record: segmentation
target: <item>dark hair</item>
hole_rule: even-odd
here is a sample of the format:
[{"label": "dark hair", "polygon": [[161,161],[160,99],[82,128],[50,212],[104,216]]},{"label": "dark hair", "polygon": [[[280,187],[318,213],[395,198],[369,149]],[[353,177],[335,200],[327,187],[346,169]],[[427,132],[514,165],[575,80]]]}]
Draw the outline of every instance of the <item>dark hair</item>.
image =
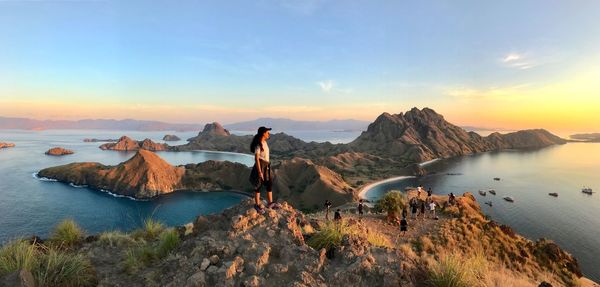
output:
[{"label": "dark hair", "polygon": [[262,133],[258,133],[254,136],[250,146],[250,152],[253,153],[255,152],[256,148],[256,147],[260,145],[261,151],[263,150],[263,147],[261,143],[261,140],[264,134],[264,132]]}]

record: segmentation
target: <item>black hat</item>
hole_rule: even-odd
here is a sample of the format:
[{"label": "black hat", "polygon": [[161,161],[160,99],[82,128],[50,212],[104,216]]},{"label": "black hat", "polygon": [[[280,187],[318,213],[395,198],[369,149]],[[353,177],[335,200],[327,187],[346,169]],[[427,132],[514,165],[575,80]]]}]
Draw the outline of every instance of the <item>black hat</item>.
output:
[{"label": "black hat", "polygon": [[271,129],[273,128],[269,128],[262,126],[258,128],[258,134],[262,134],[266,132],[267,131],[273,130]]}]

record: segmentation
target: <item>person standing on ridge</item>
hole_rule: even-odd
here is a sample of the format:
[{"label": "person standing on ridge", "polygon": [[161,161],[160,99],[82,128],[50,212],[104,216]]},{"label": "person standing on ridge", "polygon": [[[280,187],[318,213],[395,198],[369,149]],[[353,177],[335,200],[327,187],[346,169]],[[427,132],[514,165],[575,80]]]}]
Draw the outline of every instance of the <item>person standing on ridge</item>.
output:
[{"label": "person standing on ridge", "polygon": [[329,217],[330,209],[332,205],[332,203],[328,200],[326,200],[324,205],[326,209],[326,213],[325,216],[326,220],[329,220]]},{"label": "person standing on ridge", "polygon": [[267,128],[263,126],[258,128],[257,134],[254,137],[250,146],[250,151],[255,154],[255,162],[250,175],[250,182],[253,184],[255,192],[255,209],[260,213],[264,213],[264,210],[260,203],[260,193],[261,187],[266,186],[267,194],[268,203],[267,207],[273,209],[277,209],[278,205],[273,202],[272,188],[273,184],[273,176],[270,163],[270,153],[268,145],[266,141],[270,136],[270,132],[271,128]]},{"label": "person standing on ridge", "polygon": [[337,209],[334,214],[334,221],[339,222],[341,222],[342,219],[341,214],[341,210],[339,209]]},{"label": "person standing on ridge", "polygon": [[360,198],[358,206],[358,210],[359,216],[363,217],[362,216],[364,213],[364,206],[362,198],[361,200]]}]

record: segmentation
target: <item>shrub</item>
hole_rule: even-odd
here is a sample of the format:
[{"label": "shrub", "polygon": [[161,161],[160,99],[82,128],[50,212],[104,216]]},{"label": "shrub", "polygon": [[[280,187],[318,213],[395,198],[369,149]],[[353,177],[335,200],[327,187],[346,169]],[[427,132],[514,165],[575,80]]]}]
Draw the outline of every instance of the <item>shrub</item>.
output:
[{"label": "shrub", "polygon": [[110,246],[113,247],[130,246],[135,244],[136,243],[135,239],[128,235],[119,231],[110,231],[108,232],[104,232],[100,234],[99,238],[99,242]]},{"label": "shrub", "polygon": [[31,270],[35,267],[39,253],[35,246],[28,243],[28,242],[20,240],[16,240],[7,244],[0,249],[0,276],[17,271],[21,269]]},{"label": "shrub", "polygon": [[429,272],[428,285],[434,287],[467,287],[474,286],[477,284],[471,274],[468,266],[457,256],[449,255],[451,256],[444,256],[438,261],[434,263]]},{"label": "shrub", "polygon": [[143,225],[143,231],[144,229],[146,239],[155,239],[165,228],[165,227],[162,223],[151,218],[144,220]]},{"label": "shrub", "polygon": [[150,264],[156,257],[156,253],[155,249],[148,245],[142,245],[136,248],[128,249],[126,252],[126,257],[124,262],[124,266],[125,270],[129,273],[133,273],[140,268]]},{"label": "shrub", "polygon": [[96,281],[95,272],[90,262],[82,255],[50,247],[51,248],[33,245],[21,240],[17,240],[7,244],[0,249],[0,276],[23,269],[28,270],[32,273],[36,282],[37,286],[95,286]]},{"label": "shrub", "polygon": [[161,233],[159,243],[157,249],[157,254],[159,258],[165,257],[167,255],[174,249],[176,248],[180,241],[179,234],[174,229],[170,229]]},{"label": "shrub", "polygon": [[388,238],[372,230],[365,233],[355,226],[351,225],[345,220],[341,222],[327,222],[322,226],[318,232],[311,236],[307,243],[308,245],[317,250],[324,248],[328,250],[335,247],[340,246],[342,239],[345,235],[364,236],[370,244],[380,247],[390,247],[391,245]]},{"label": "shrub", "polygon": [[51,242],[60,246],[70,247],[80,243],[84,235],[83,230],[76,224],[74,220],[70,219],[66,219],[60,223],[54,228],[53,232],[50,237]]},{"label": "shrub", "polygon": [[67,287],[74,286],[96,286],[95,270],[89,261],[83,255],[77,254],[73,254],[50,248],[45,255],[40,258],[38,267],[33,272],[38,286],[63,286]]},{"label": "shrub", "polygon": [[328,250],[332,248],[340,245],[344,234],[351,232],[348,229],[350,228],[348,224],[344,221],[340,223],[334,222],[327,222],[322,226],[320,231],[315,234],[308,240],[307,244],[317,250],[324,248]]},{"label": "shrub", "polygon": [[151,243],[147,243],[142,240],[137,247],[131,248],[126,251],[125,259],[123,263],[124,269],[129,273],[133,273],[142,267],[148,266],[154,261],[165,257],[180,244],[180,240],[179,235],[175,229],[167,229],[160,234],[158,242],[153,244]]},{"label": "shrub", "polygon": [[407,200],[405,194],[398,191],[392,191],[385,194],[375,205],[375,209],[379,211],[384,211],[388,213],[388,216],[399,212],[407,206]]}]

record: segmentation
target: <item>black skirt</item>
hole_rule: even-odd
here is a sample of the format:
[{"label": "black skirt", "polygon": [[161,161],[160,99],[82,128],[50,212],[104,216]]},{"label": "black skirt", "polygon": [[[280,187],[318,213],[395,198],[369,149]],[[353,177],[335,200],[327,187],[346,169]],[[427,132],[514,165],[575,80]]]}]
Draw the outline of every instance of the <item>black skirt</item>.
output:
[{"label": "black skirt", "polygon": [[267,191],[272,191],[273,178],[273,174],[271,170],[271,166],[270,163],[262,160],[260,160],[260,165],[262,172],[264,181],[259,176],[258,169],[255,163],[252,169],[249,180],[253,187],[256,192],[260,192],[260,188],[263,186],[266,186]]}]

